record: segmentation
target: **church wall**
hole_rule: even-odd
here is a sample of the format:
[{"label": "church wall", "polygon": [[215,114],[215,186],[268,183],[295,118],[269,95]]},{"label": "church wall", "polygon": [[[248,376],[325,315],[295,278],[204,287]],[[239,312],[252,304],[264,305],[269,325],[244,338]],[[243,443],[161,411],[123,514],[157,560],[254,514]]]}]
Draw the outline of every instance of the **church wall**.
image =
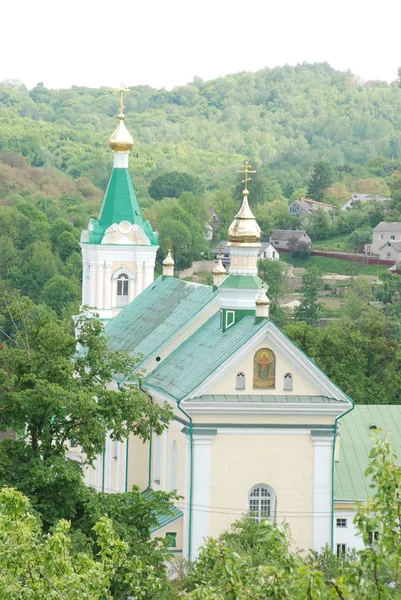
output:
[{"label": "church wall", "polygon": [[284,518],[290,525],[291,533],[297,547],[306,549],[313,547],[313,477],[314,451],[312,439],[308,434],[254,434],[250,432],[243,435],[233,434],[219,435],[214,438],[212,444],[210,511],[210,535],[217,536],[248,510],[248,493],[254,485],[263,483],[272,487],[277,495],[277,523],[282,522]]},{"label": "church wall", "polygon": [[158,537],[165,538],[167,533],[176,533],[176,544],[175,548],[172,548],[172,552],[180,554],[183,549],[183,519],[181,516],[180,518],[157,530],[151,534],[152,538]]},{"label": "church wall", "polygon": [[148,484],[148,472],[149,450],[149,442],[144,442],[134,435],[130,435],[129,442],[128,479],[128,490],[130,490],[133,485],[138,485],[141,491],[147,488]]},{"label": "church wall", "polygon": [[[265,394],[288,395],[320,395],[320,391],[306,375],[301,372],[294,363],[285,356],[275,343],[266,339],[254,347],[248,355],[240,360],[232,367],[208,390],[207,394]],[[275,355],[275,388],[259,389],[253,387],[254,355],[259,348],[267,348],[272,350]],[[236,376],[238,372],[245,372],[245,389],[236,389]],[[293,376],[293,390],[284,390],[284,375],[291,372]]]},{"label": "church wall", "polygon": [[[318,415],[314,414],[306,415],[283,414],[277,415],[230,414],[200,414],[193,415],[194,428],[198,424],[207,424],[212,425],[218,428],[220,423],[229,424],[236,424],[240,425],[245,424],[259,424],[262,426],[266,424],[283,424],[288,427],[292,425],[334,425],[335,416]],[[190,408],[187,404],[184,408],[191,414]]]}]

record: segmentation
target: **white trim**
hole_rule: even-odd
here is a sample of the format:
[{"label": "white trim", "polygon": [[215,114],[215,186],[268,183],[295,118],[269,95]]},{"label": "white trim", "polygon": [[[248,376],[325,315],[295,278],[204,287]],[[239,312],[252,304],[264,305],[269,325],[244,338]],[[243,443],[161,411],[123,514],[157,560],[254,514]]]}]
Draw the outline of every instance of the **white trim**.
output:
[{"label": "white trim", "polygon": [[312,440],[314,448],[314,469],[313,492],[313,550],[320,551],[331,540],[331,520],[332,506],[331,502],[332,474],[332,468],[333,436],[313,436]]},{"label": "white trim", "polygon": [[192,559],[196,558],[200,548],[203,544],[205,539],[210,536],[210,520],[211,488],[211,471],[212,449],[212,442],[215,435],[205,434],[193,434],[193,471],[194,475],[193,490],[193,506],[202,506],[203,511],[194,511],[192,525]]},{"label": "white trim", "polygon": [[302,429],[302,430],[287,428],[284,429],[280,428],[262,428],[252,429],[238,428],[232,427],[234,428],[221,429],[217,428],[217,434],[220,435],[307,435],[311,436],[311,429]]},{"label": "white trim", "polygon": [[192,414],[240,414],[267,415],[271,414],[302,415],[329,415],[336,416],[342,414],[349,407],[342,403],[334,404],[330,403],[324,404],[301,404],[279,403],[271,404],[267,403],[233,402],[197,402],[191,403],[189,398],[187,401],[183,401],[186,410]]}]

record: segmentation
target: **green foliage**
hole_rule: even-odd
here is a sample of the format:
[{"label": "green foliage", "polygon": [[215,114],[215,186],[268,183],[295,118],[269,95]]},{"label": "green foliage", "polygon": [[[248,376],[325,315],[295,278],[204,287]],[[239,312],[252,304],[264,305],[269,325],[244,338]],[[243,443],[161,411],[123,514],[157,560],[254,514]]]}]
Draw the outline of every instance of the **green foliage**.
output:
[{"label": "green foliage", "polygon": [[303,321],[311,325],[316,325],[318,321],[321,311],[321,304],[318,302],[319,292],[322,287],[322,279],[319,271],[315,269],[310,269],[303,277],[303,281],[301,291],[303,294],[301,304],[295,309],[294,314],[296,321]]},{"label": "green foliage", "polygon": [[308,197],[317,201],[323,201],[325,192],[333,182],[334,176],[331,165],[325,161],[319,161],[314,166],[313,171],[308,183]]},{"label": "green foliage", "polygon": [[283,324],[283,315],[280,306],[280,302],[283,298],[287,290],[285,275],[286,264],[279,260],[262,259],[258,261],[258,273],[260,277],[263,277],[267,288],[267,292],[270,302],[270,314],[273,319],[281,325]]},{"label": "green foliage", "polygon": [[197,178],[187,173],[174,171],[174,172],[165,173],[153,179],[148,189],[149,195],[156,200],[160,200],[163,198],[179,198],[183,192],[190,192],[196,195],[203,192],[201,181]]}]

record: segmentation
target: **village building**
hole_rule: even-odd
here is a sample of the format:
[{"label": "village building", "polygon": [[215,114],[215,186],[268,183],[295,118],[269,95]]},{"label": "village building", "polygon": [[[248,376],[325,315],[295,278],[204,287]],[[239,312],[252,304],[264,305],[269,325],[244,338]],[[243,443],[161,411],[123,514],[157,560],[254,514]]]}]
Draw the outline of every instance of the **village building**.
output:
[{"label": "village building", "polygon": [[386,243],[390,242],[391,243],[401,241],[401,222],[380,222],[373,230],[373,240],[371,244],[366,244],[363,251],[367,254],[371,254],[380,255],[380,249],[384,247]]},{"label": "village building", "polygon": [[342,212],[351,209],[359,204],[363,204],[368,203],[372,204],[376,203],[381,206],[386,210],[392,198],[373,194],[352,194],[351,198],[341,207]]},{"label": "village building", "polygon": [[[261,242],[258,251],[258,259],[265,259],[278,260],[280,257],[278,250],[269,242]],[[230,249],[227,241],[222,241],[217,247],[213,248],[211,252],[214,256],[216,260],[221,254],[221,259],[224,266],[228,267],[230,263]]]},{"label": "village building", "polygon": [[[174,278],[174,259],[169,251],[163,262],[163,274],[154,281],[152,271],[158,236],[142,217],[128,170],[128,153],[133,141],[125,128],[121,108],[119,127],[109,142],[114,152],[114,168],[98,219],[91,220],[81,239],[84,267],[89,271],[83,284],[83,303],[102,316],[111,348],[140,356],[139,370],[144,374],[139,386],[152,402],[168,402],[175,416],[160,437],[153,433],[149,442],[143,442],[132,435],[122,443],[106,438],[104,451],[85,472],[86,483],[106,492],[124,492],[136,485],[148,496],[158,490],[177,490],[180,497],[170,515],[161,515],[151,535],[167,537],[172,552],[193,559],[206,538],[218,535],[246,512],[257,520],[268,519],[289,524],[295,548],[320,550],[327,544],[354,544],[351,532],[344,542],[344,531],[352,532],[350,520],[356,500],[364,498],[356,463],[366,461],[368,446],[357,449],[352,438],[353,402],[269,318],[268,280],[265,285],[258,276],[257,263],[261,248],[260,229],[248,203],[250,165],[245,162],[242,204],[228,231],[229,269],[219,260],[213,272],[213,285],[203,285]],[[113,384],[116,390],[129,383],[116,374]],[[69,457],[80,460],[80,449],[71,445]],[[118,286],[120,274],[127,274],[128,285]],[[126,307],[119,306],[119,296],[127,297]]]},{"label": "village building", "polygon": [[274,248],[281,250],[290,250],[294,247],[300,244],[305,244],[310,250],[312,247],[312,243],[311,239],[308,235],[305,230],[273,230],[270,238],[270,242]]},{"label": "village building", "polygon": [[397,265],[401,263],[401,242],[396,242],[392,241],[390,242],[386,242],[379,250],[379,259],[390,261],[388,260],[394,261],[394,264]]},{"label": "village building", "polygon": [[334,208],[336,208],[332,204],[321,202],[306,198],[301,198],[295,200],[290,203],[289,207],[289,211],[292,216],[299,217],[303,223],[307,223],[313,214],[320,209],[327,213],[331,214]]}]

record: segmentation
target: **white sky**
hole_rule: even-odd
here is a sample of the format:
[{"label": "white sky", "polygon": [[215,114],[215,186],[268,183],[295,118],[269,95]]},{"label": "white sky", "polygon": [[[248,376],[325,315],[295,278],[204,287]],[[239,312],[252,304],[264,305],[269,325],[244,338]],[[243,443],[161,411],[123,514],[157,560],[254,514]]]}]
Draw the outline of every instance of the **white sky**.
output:
[{"label": "white sky", "polygon": [[30,88],[42,80],[47,87],[61,88],[73,85],[100,86],[118,86],[121,81],[130,86],[141,84],[170,88],[188,83],[196,75],[206,80],[244,70],[255,71],[261,68],[303,62],[328,62],[337,69],[349,69],[364,79],[395,80],[401,61],[401,36],[400,32],[401,4],[399,0],[276,0],[256,0],[245,2],[234,0],[120,0],[116,2],[101,0],[2,0],[0,12],[1,23],[0,44],[0,79],[19,79]]}]

